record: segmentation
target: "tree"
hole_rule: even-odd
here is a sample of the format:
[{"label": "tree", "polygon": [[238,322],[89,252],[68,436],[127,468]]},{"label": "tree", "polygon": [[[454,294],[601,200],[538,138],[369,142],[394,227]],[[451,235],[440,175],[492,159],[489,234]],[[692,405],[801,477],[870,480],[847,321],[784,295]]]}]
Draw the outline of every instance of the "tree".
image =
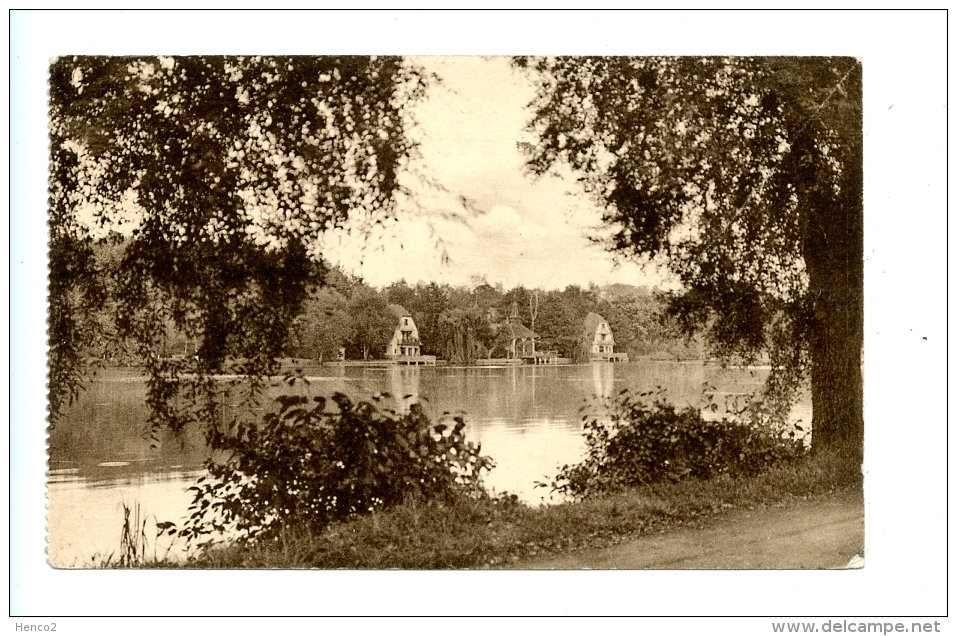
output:
[{"label": "tree", "polygon": [[355,331],[347,300],[334,289],[322,288],[313,293],[306,302],[303,313],[294,324],[293,330],[294,350],[297,356],[321,360],[328,359],[335,360],[340,348],[344,347],[354,336]]},{"label": "tree", "polygon": [[[487,312],[475,304],[467,304],[463,302],[454,304],[440,315],[440,329],[444,350],[444,357],[453,362],[471,363],[480,355],[484,357],[493,339],[492,329],[489,321]],[[462,296],[466,296],[467,292],[463,290]],[[459,298],[461,302],[467,298]]]},{"label": "tree", "polygon": [[[377,223],[389,216],[405,160],[411,150],[409,105],[421,95],[425,83],[416,70],[398,58],[260,57],[76,57],[55,59],[50,70],[51,181],[50,188],[51,270],[50,274],[51,416],[54,420],[80,383],[85,363],[80,353],[89,337],[87,314],[106,305],[103,280],[112,277],[118,334],[137,342],[148,373],[152,424],[180,426],[187,418],[174,409],[173,400],[184,383],[210,397],[194,418],[212,405],[211,375],[229,368],[255,380],[275,371],[293,321],[312,287],[323,281],[316,239],[326,230],[342,225],[349,216],[365,216]],[[161,355],[158,339],[168,321],[198,345],[195,356],[177,360]],[[108,271],[95,260],[92,247],[106,230],[128,235],[122,259]]]},{"label": "tree", "polygon": [[540,139],[528,163],[540,175],[561,163],[570,166],[588,192],[603,206],[610,249],[634,257],[660,259],[679,277],[685,288],[671,300],[671,312],[688,328],[704,329],[717,354],[753,356],[767,350],[773,366],[765,394],[783,413],[803,380],[809,377],[813,407],[813,448],[860,457],[863,447],[863,397],[861,367],[863,328],[862,74],[859,60],[848,58],[605,58],[516,58],[518,66],[531,69],[537,85],[530,128]]},{"label": "tree", "polygon": [[524,286],[520,285],[503,294],[499,314],[506,317],[510,317],[515,314],[523,324],[528,325],[531,323],[531,315],[530,310],[533,305],[532,295],[532,291],[527,290]]},{"label": "tree", "polygon": [[544,293],[541,302],[535,331],[540,337],[538,346],[543,350],[557,350],[566,357],[578,357],[579,343],[581,339],[584,318],[588,314],[588,309],[584,309],[579,305],[572,289],[578,290],[570,287],[564,292],[553,291]]},{"label": "tree", "polygon": [[422,354],[444,356],[441,333],[442,329],[442,315],[449,307],[449,288],[432,282],[427,285],[417,284],[415,291],[415,302],[405,308],[413,313],[413,317],[419,332]]},{"label": "tree", "polygon": [[363,286],[357,288],[349,303],[349,314],[353,323],[353,334],[348,343],[353,355],[361,355],[363,359],[368,359],[371,353],[373,358],[380,358],[384,356],[386,348],[393,334],[398,323],[398,319],[389,309],[384,299],[373,289]]},{"label": "tree", "polygon": [[404,279],[388,285],[383,291],[383,295],[388,303],[399,305],[410,311],[414,309],[416,298],[416,290],[409,286]]}]

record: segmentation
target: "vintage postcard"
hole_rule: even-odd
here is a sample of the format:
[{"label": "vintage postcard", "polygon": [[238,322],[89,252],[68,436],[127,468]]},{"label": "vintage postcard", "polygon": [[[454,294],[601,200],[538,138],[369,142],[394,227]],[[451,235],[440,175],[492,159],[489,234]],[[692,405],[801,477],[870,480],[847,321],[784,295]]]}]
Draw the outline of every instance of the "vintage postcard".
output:
[{"label": "vintage postcard", "polygon": [[469,568],[833,568],[863,563],[863,375],[863,197],[862,60],[851,57],[578,57],[164,56],[55,58],[50,67],[51,182],[49,559],[56,567]]},{"label": "vintage postcard", "polygon": [[192,53],[173,46],[143,54],[60,51],[46,62],[47,183],[45,559],[52,570],[342,570],[580,572],[861,570],[865,569],[866,440],[865,331],[869,164],[865,155],[869,59],[849,51],[756,55],[649,52],[546,55],[367,54],[363,51]]}]

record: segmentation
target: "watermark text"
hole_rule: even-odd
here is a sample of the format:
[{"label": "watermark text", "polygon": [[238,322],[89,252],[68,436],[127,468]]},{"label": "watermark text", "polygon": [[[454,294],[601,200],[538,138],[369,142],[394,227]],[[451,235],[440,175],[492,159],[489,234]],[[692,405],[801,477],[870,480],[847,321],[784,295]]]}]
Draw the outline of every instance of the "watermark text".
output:
[{"label": "watermark text", "polygon": [[845,620],[829,620],[823,623],[811,622],[772,622],[772,631],[776,633],[848,633],[873,634],[908,633],[940,633],[940,622],[893,622],[859,621],[843,619]]}]

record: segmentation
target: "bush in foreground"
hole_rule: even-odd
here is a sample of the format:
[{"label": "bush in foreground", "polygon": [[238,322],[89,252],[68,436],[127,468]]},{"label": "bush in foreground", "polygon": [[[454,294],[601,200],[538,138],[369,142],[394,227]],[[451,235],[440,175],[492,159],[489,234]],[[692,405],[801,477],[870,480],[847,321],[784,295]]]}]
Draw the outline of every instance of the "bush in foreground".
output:
[{"label": "bush in foreground", "polygon": [[184,563],[153,563],[155,567],[220,568],[274,568],[441,569],[521,567],[530,560],[614,545],[640,535],[684,527],[705,527],[711,519],[738,509],[754,509],[822,498],[858,505],[861,481],[860,465],[853,467],[837,458],[818,454],[751,476],[724,476],[704,481],[692,479],[628,488],[580,501],[532,508],[510,498],[476,497],[426,503],[411,500],[395,508],[327,526],[321,533],[307,533],[290,527],[273,540],[252,545],[223,545],[203,552]]},{"label": "bush in foreground", "polygon": [[433,424],[416,403],[406,415],[381,409],[373,402],[354,402],[339,392],[330,399],[288,395],[277,398],[278,412],[268,413],[261,424],[238,424],[231,434],[218,433],[215,446],[224,452],[207,463],[208,475],[191,488],[194,496],[189,521],[180,534],[190,542],[207,543],[211,534],[226,534],[232,542],[246,543],[274,538],[291,528],[316,533],[332,523],[391,508],[412,498],[424,502],[447,500],[482,493],[482,471],[492,468],[491,458],[480,455],[480,446],[465,441],[463,418]]},{"label": "bush in foreground", "polygon": [[[704,480],[723,475],[750,476],[805,454],[805,447],[802,441],[786,437],[773,427],[740,419],[740,412],[718,420],[707,420],[700,410],[692,407],[679,410],[662,398],[662,392],[643,392],[634,397],[626,388],[613,399],[603,399],[599,404],[600,415],[583,415],[587,451],[585,459],[580,464],[564,466],[551,484],[554,490],[579,499],[620,488],[683,480],[689,478]],[[712,403],[709,410],[717,412],[717,405]]]}]

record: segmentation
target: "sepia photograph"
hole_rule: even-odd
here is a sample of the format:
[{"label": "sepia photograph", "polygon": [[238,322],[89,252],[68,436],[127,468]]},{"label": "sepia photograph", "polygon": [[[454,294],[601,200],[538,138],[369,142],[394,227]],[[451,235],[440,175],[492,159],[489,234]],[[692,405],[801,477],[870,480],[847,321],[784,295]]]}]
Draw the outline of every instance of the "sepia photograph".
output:
[{"label": "sepia photograph", "polygon": [[689,53],[400,54],[275,52],[250,40],[243,52],[59,53],[47,60],[45,560],[51,571],[172,570],[332,571],[336,572],[494,570],[528,574],[594,571],[833,571],[827,576],[862,577],[871,547],[870,421],[865,435],[865,313],[867,138],[865,123],[868,59],[835,46],[832,54]]},{"label": "sepia photograph", "polygon": [[475,568],[830,568],[863,564],[863,216],[861,60],[837,57],[158,57],[60,57],[51,64],[50,470],[48,555],[56,567]]}]

